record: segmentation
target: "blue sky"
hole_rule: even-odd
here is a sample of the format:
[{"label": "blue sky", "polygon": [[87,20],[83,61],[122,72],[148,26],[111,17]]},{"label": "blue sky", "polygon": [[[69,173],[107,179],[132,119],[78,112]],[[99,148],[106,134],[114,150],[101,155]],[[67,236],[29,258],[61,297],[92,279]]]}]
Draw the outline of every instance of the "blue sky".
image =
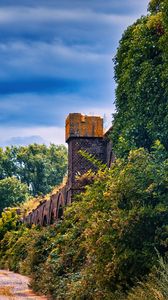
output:
[{"label": "blue sky", "polygon": [[110,125],[114,110],[115,88],[112,59],[115,55],[118,44],[124,29],[142,15],[146,14],[148,1],[144,0],[41,0],[34,1],[30,0],[1,0],[0,5],[0,110],[0,146],[15,144],[25,144],[33,142],[45,142],[64,143],[64,126],[65,118],[69,112],[80,112],[85,114],[106,115],[106,126]]}]

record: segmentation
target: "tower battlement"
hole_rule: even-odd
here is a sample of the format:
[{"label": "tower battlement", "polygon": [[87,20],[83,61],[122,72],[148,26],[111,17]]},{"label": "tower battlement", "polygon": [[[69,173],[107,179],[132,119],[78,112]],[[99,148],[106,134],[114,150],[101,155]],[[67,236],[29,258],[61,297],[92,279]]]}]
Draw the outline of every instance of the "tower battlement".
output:
[{"label": "tower battlement", "polygon": [[102,138],[103,136],[103,119],[99,116],[91,116],[83,115],[79,113],[70,113],[67,118],[66,121],[66,128],[65,133],[66,137],[66,142],[71,138],[75,137],[75,138],[79,137],[77,138]]}]

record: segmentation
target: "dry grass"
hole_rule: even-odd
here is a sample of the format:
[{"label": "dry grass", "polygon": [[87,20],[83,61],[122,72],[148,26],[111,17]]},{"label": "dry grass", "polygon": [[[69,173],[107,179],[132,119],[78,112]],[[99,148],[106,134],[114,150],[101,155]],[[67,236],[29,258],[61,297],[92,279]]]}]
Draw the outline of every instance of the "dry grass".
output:
[{"label": "dry grass", "polygon": [[0,271],[0,276],[8,276],[8,273],[4,271]]},{"label": "dry grass", "polygon": [[13,295],[12,289],[14,289],[10,286],[3,286],[1,287],[0,288],[0,295],[5,296],[12,297]]}]

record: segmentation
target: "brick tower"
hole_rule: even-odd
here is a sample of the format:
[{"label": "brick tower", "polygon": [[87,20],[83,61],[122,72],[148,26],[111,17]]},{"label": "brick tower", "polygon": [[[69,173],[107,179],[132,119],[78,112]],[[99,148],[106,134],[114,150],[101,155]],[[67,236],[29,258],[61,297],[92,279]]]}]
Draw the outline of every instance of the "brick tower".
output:
[{"label": "brick tower", "polygon": [[66,141],[68,144],[68,187],[70,194],[70,198],[72,198],[74,194],[81,192],[78,181],[76,179],[76,174],[82,174],[86,173],[90,169],[94,170],[97,168],[94,165],[79,154],[79,150],[84,150],[93,155],[104,163],[106,163],[106,149],[107,145],[104,139],[103,130],[103,119],[98,116],[89,116],[83,115],[79,113],[70,113],[66,120]]}]

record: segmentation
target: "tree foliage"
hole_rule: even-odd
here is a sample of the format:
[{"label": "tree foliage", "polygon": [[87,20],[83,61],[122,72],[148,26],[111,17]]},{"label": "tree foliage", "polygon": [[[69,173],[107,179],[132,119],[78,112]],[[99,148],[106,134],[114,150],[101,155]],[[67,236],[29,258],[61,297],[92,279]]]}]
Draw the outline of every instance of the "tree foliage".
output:
[{"label": "tree foliage", "polygon": [[127,155],[130,149],[135,149],[140,147],[144,147],[150,149],[155,140],[159,139],[168,151],[168,143],[167,139],[168,133],[168,86],[167,82],[168,74],[167,72],[168,68],[167,40],[168,24],[167,20],[168,16],[168,4],[166,0],[151,0],[149,6],[149,13],[147,17],[142,17],[126,30],[123,35],[115,58],[115,77],[117,85],[116,94],[116,113],[114,116],[114,120],[112,137],[116,154],[119,156]]},{"label": "tree foliage", "polygon": [[20,218],[17,212],[17,209],[15,208],[9,208],[9,209],[2,213],[0,220],[0,241],[2,240],[5,234],[9,231],[15,230],[15,231],[19,229],[20,228],[20,224],[19,219]]},{"label": "tree foliage", "polygon": [[27,199],[28,195],[28,188],[26,184],[22,183],[21,182],[20,180],[14,177],[8,177],[4,179],[1,179],[0,182],[0,216],[4,208],[6,208],[10,206],[15,206],[22,203],[23,202]]},{"label": "tree foliage", "polygon": [[32,145],[21,147],[17,147],[13,146],[11,147],[7,147],[3,152],[3,149],[0,149],[0,179],[5,179],[5,178],[14,176],[19,179],[29,187],[29,191],[32,195],[45,194],[51,191],[53,187],[61,183],[67,169],[67,149],[63,146],[56,146],[52,144],[48,147],[44,145],[32,144]]}]

